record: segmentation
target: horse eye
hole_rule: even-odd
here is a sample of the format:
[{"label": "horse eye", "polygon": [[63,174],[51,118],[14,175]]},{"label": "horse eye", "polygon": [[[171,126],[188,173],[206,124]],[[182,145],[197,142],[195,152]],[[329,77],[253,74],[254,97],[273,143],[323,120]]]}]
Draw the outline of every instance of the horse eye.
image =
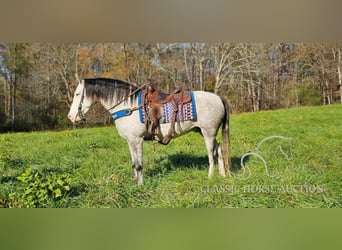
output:
[{"label": "horse eye", "polygon": [[81,93],[76,93],[75,96],[79,96],[80,94]]}]

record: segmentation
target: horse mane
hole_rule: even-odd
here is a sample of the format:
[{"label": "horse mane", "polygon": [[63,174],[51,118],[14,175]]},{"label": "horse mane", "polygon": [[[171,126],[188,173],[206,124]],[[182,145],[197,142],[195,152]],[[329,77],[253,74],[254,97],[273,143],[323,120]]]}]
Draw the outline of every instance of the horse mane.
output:
[{"label": "horse mane", "polygon": [[110,100],[114,98],[117,100],[121,100],[125,98],[130,95],[133,91],[137,89],[137,86],[127,82],[121,80],[108,78],[89,78],[84,80],[85,84],[86,96],[95,99],[102,99],[106,101]]}]

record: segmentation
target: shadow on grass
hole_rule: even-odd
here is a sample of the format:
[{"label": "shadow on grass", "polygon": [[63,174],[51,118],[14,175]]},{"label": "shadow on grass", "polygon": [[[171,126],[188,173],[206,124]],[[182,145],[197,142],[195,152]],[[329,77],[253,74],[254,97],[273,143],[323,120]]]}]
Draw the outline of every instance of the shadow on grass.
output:
[{"label": "shadow on grass", "polygon": [[[161,174],[167,174],[175,170],[184,170],[191,169],[204,170],[208,170],[209,167],[208,158],[206,155],[198,156],[194,155],[177,153],[178,154],[173,154],[161,157],[155,160],[152,164],[153,164],[150,168],[146,169],[145,174],[150,177]],[[241,157],[232,157],[231,161],[232,163],[232,172],[238,172],[241,168],[240,161],[241,163]],[[249,160],[249,156],[244,158],[244,164]],[[217,163],[215,167],[217,168]]]},{"label": "shadow on grass", "polygon": [[148,163],[152,165],[144,172],[148,176],[153,176],[161,174],[167,174],[175,170],[197,169],[202,170],[206,169],[208,166],[208,158],[205,156],[198,156],[194,155],[177,153],[177,154],[166,155],[162,157],[155,159],[153,163]]}]

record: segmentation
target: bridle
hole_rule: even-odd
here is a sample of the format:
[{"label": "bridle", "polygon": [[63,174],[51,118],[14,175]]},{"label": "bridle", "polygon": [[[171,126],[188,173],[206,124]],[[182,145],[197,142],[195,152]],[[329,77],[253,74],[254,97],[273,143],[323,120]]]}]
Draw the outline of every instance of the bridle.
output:
[{"label": "bridle", "polygon": [[86,120],[85,116],[82,110],[83,102],[85,93],[83,92],[85,92],[85,88],[83,88],[81,95],[81,99],[79,104],[78,107],[78,115],[81,120],[84,121]]}]

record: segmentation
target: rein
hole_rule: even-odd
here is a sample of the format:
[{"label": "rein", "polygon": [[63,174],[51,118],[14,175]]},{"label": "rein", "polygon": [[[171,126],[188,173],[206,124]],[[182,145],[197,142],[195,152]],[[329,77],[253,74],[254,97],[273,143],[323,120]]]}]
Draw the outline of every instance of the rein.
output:
[{"label": "rein", "polygon": [[[111,112],[109,111],[115,108],[125,101],[127,101],[127,99],[135,94],[150,84],[151,83],[147,83],[141,86],[137,89],[124,98],[120,101],[110,108],[105,110],[102,114],[106,113],[107,112]],[[139,109],[142,105],[138,106],[140,107],[136,107],[131,109],[127,109],[130,113],[128,114],[130,114],[134,111]]]},{"label": "rein", "polygon": [[82,121],[85,121],[85,116],[83,112],[82,111],[82,106],[84,98],[84,88],[83,88],[81,96],[81,98],[78,108],[78,115]]}]

